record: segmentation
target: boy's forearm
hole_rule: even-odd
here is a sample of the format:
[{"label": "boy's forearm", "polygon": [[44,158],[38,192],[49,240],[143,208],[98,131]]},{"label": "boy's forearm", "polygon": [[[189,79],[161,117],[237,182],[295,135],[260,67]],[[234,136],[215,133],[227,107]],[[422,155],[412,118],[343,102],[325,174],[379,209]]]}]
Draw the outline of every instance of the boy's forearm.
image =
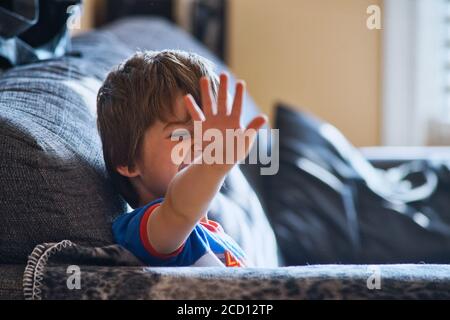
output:
[{"label": "boy's forearm", "polygon": [[170,183],[164,200],[161,204],[150,217],[147,223],[147,235],[151,244],[159,253],[164,254],[171,253],[178,248],[184,243],[191,232],[200,219],[206,214],[211,201],[219,190],[227,173],[232,168],[229,166],[222,166],[203,164],[198,164],[194,163],[185,168],[176,175]]},{"label": "boy's forearm", "polygon": [[212,200],[220,188],[226,175],[233,166],[199,163],[195,162],[184,169],[177,174],[171,182],[166,193],[165,202],[167,214],[177,215],[189,222],[196,223],[205,215]]},{"label": "boy's forearm", "polygon": [[148,217],[147,224],[148,241],[162,253],[170,253],[177,249],[188,237],[200,219],[205,216],[212,200],[220,188],[226,175],[234,165],[246,157],[256,136],[255,132],[267,122],[267,117],[261,116],[256,117],[243,129],[240,123],[245,86],[242,81],[237,83],[235,97],[230,111],[227,102],[227,74],[222,74],[218,93],[216,113],[214,112],[212,95],[208,78],[202,77],[200,84],[202,102],[203,108],[200,108],[190,94],[184,96],[187,109],[193,121],[201,121],[205,131],[213,128],[225,135],[230,128],[236,133],[235,139],[245,141],[242,152],[237,152],[234,164],[210,164],[202,163],[203,154],[196,158],[194,162],[176,174],[169,185],[163,203]]}]

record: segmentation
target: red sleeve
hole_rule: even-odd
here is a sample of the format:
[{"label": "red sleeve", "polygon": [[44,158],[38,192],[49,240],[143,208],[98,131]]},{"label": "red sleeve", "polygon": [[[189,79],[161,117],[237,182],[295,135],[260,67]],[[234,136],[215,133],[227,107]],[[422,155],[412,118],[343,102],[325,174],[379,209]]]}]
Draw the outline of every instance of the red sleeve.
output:
[{"label": "red sleeve", "polygon": [[141,242],[145,249],[152,255],[158,258],[163,258],[161,259],[169,258],[173,257],[177,255],[182,251],[185,244],[184,242],[178,249],[177,248],[174,252],[166,254],[162,254],[157,252],[150,243],[149,239],[148,238],[147,228],[148,220],[150,216],[154,209],[161,205],[161,203],[156,203],[149,207],[145,212],[141,220],[140,225],[140,236]]}]

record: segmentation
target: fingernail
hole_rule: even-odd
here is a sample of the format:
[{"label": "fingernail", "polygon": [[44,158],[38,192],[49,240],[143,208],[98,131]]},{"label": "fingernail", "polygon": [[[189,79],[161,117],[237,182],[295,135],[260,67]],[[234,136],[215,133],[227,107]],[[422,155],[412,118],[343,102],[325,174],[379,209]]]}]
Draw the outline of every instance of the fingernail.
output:
[{"label": "fingernail", "polygon": [[240,83],[244,89],[246,85],[246,82],[243,80],[239,80],[238,82],[238,86]]}]

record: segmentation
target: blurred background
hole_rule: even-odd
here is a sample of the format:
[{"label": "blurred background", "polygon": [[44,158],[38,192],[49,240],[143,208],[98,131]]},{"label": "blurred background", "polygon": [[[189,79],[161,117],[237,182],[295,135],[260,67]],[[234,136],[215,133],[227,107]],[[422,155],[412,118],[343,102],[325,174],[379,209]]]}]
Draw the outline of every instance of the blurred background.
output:
[{"label": "blurred background", "polygon": [[85,0],[81,18],[81,28],[73,29],[74,33],[83,32],[128,15],[160,15],[181,26],[206,45],[227,63],[236,76],[246,80],[249,92],[263,111],[273,117],[274,104],[284,102],[310,112],[336,126],[355,146],[403,146],[448,145],[450,141],[450,76],[449,51],[450,2],[446,0],[161,0]]}]

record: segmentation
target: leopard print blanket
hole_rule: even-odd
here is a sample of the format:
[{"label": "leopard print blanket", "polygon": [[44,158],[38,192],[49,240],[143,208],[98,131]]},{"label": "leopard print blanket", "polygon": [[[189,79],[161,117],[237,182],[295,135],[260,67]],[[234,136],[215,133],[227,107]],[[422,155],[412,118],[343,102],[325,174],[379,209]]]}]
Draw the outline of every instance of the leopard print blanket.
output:
[{"label": "leopard print blanket", "polygon": [[324,265],[266,268],[177,267],[146,267],[128,251],[119,245],[92,248],[80,246],[66,240],[58,243],[45,243],[37,246],[30,255],[24,274],[23,283],[25,299],[450,299],[450,265]]}]

